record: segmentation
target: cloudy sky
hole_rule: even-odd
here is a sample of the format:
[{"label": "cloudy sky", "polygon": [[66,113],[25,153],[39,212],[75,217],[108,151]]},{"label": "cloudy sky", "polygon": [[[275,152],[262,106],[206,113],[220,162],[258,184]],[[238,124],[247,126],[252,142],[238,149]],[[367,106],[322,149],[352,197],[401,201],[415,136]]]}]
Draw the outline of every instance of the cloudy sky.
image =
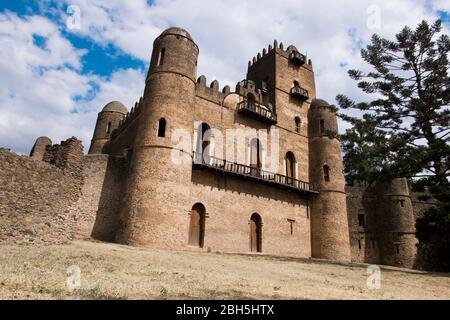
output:
[{"label": "cloudy sky", "polygon": [[[0,147],[7,147],[18,153],[28,153],[37,136],[48,135],[55,143],[72,136],[82,139],[87,151],[97,114],[106,103],[117,99],[130,108],[142,94],[153,41],[166,27],[178,26],[188,30],[200,48],[198,75],[205,74],[209,82],[218,79],[221,87],[228,84],[232,87],[245,77],[248,61],[276,38],[287,46],[293,44],[313,61],[318,96],[334,103],[336,94],[344,93],[355,99],[364,98],[346,74],[348,68],[364,68],[359,51],[367,43],[374,32],[390,38],[405,25],[416,26],[422,19],[433,21],[438,17],[444,20],[447,33],[450,25],[450,1],[438,0],[353,1],[299,0],[274,1],[270,0],[158,0],[154,1],[136,0],[131,1],[113,0],[26,1],[2,0],[0,4]],[[347,125],[341,123],[342,130]]]}]

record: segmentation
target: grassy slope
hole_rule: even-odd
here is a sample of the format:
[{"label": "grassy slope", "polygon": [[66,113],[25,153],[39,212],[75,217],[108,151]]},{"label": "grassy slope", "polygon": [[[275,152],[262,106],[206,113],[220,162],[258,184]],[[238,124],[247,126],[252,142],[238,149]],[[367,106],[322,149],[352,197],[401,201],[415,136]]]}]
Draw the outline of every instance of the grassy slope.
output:
[{"label": "grassy slope", "polygon": [[[68,245],[60,246],[0,246],[0,299],[202,299],[450,299],[450,274],[434,274],[390,268],[382,268],[382,288],[378,290],[368,290],[366,284],[367,278],[365,265],[340,265],[302,259],[282,258],[263,256],[163,251],[128,247],[119,245],[81,241],[77,241]],[[71,265],[78,265],[81,269],[81,289],[71,292],[66,287],[66,268]]]}]

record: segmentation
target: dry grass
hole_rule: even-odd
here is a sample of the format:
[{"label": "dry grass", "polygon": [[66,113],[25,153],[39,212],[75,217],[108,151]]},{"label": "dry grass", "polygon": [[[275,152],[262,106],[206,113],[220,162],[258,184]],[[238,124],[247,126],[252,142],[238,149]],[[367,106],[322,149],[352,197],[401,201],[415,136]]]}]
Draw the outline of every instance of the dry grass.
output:
[{"label": "dry grass", "polygon": [[[366,284],[367,278],[365,265],[340,265],[310,260],[261,256],[240,255],[152,250],[128,247],[119,245],[81,241],[77,241],[68,245],[60,246],[0,246],[0,299],[450,299],[450,274],[436,274],[390,268],[382,268],[382,288],[378,290],[368,290]],[[70,291],[66,288],[66,270],[69,265],[78,265],[81,269],[81,289]]]}]

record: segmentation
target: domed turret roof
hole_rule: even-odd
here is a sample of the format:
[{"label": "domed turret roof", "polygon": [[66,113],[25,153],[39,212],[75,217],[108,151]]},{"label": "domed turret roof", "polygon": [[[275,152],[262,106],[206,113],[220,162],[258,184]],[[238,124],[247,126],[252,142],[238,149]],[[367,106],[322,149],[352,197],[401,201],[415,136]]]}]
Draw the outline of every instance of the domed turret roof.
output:
[{"label": "domed turret roof", "polygon": [[113,101],[109,103],[102,109],[102,112],[116,112],[120,113],[125,114],[129,111],[127,109],[121,102],[117,101]]},{"label": "domed turret roof", "polygon": [[330,106],[328,102],[322,99],[316,99],[312,100],[310,107],[313,108],[319,107]]},{"label": "domed turret roof", "polygon": [[160,36],[169,35],[167,34],[179,35],[187,38],[191,40],[193,40],[190,34],[185,30],[181,28],[177,27],[171,27],[162,32]]}]

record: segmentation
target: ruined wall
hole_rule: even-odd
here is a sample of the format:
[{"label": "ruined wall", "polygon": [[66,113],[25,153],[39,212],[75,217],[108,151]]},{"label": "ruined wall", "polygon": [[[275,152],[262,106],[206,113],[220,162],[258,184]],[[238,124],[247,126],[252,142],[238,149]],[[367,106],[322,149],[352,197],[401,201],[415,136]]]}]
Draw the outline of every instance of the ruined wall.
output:
[{"label": "ruined wall", "polygon": [[80,197],[73,207],[74,212],[76,212],[76,237],[83,238],[91,238],[104,241],[113,241],[118,228],[119,218],[119,207],[121,202],[124,183],[127,171],[126,162],[125,158],[111,156],[103,154],[97,155],[86,155],[84,159],[84,183]]},{"label": "ruined wall", "polygon": [[5,149],[0,149],[0,243],[21,244],[56,244],[63,243],[72,239],[76,222],[71,207],[79,197],[83,182],[82,170],[83,164],[83,148],[80,141],[73,138],[56,145],[47,147],[44,157],[46,162],[37,160],[24,156],[17,155]]}]

